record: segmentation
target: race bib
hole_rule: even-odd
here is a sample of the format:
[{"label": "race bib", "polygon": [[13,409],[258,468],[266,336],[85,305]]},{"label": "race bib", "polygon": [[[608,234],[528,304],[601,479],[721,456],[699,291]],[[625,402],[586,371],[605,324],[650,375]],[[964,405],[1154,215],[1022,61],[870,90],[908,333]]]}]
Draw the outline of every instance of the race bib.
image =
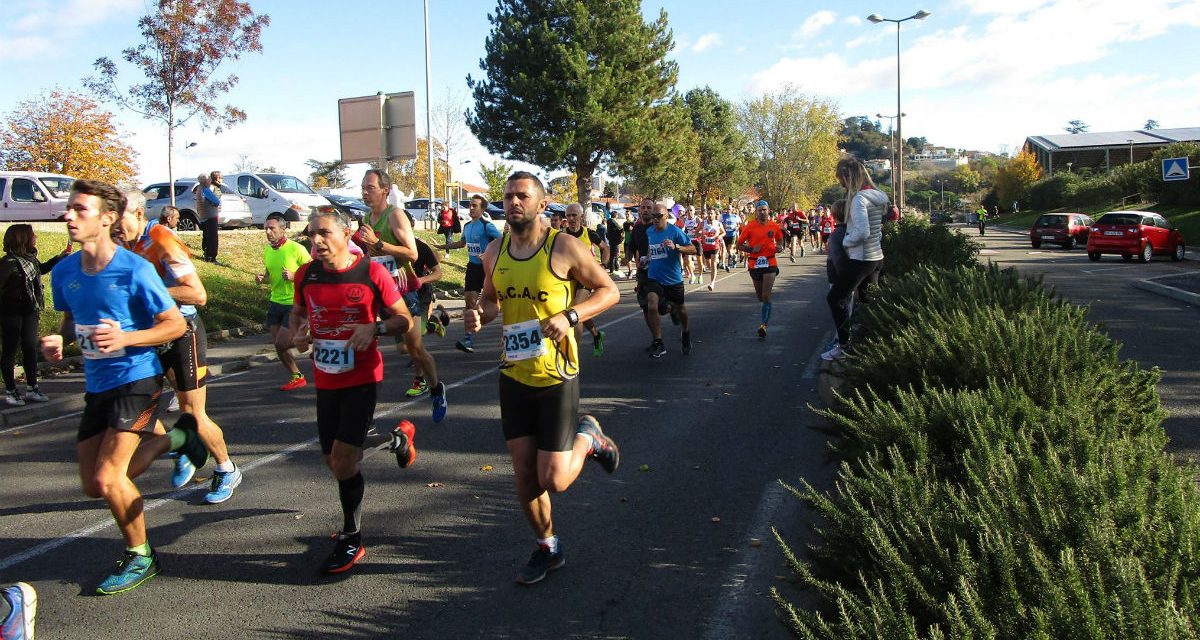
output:
[{"label": "race bib", "polygon": [[505,359],[510,362],[525,360],[540,357],[545,354],[546,350],[539,320],[536,319],[503,326],[503,332]]},{"label": "race bib", "polygon": [[123,348],[107,353],[101,352],[94,339],[94,331],[104,325],[84,325],[76,324],[75,328],[76,340],[85,359],[105,359],[121,357],[125,355],[125,349]]},{"label": "race bib", "polygon": [[393,278],[400,278],[400,270],[394,256],[388,255],[383,256],[375,256],[371,257],[371,261],[383,266]]},{"label": "race bib", "polygon": [[316,339],[313,343],[313,354],[314,366],[322,372],[330,374],[339,374],[348,372],[354,369],[354,351],[348,345],[348,340]]},{"label": "race bib", "polygon": [[755,262],[755,268],[761,269],[769,267],[769,259],[765,256],[759,256]]},{"label": "race bib", "polygon": [[480,243],[466,242],[466,248],[470,257],[476,257],[480,256],[483,252],[483,248]]},{"label": "race bib", "polygon": [[665,259],[669,257],[668,251],[664,244],[654,244],[650,245],[649,250],[650,255],[649,256],[651,260],[658,259]]}]

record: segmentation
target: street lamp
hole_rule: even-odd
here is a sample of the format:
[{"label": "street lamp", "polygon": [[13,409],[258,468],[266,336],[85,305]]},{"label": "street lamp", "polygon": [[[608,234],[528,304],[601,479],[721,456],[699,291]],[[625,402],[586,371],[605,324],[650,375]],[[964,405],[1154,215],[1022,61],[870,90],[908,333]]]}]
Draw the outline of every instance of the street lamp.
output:
[{"label": "street lamp", "polygon": [[938,180],[940,195],[940,207],[943,212],[945,211],[944,186],[944,178],[939,177]]},{"label": "street lamp", "polygon": [[1127,139],[1127,143],[1129,144],[1129,163],[1132,164],[1133,162],[1133,139]]},{"label": "street lamp", "polygon": [[[902,22],[914,19],[923,20],[932,13],[922,9],[911,16],[901,19],[893,19],[885,18],[877,14],[872,14],[866,18],[872,23],[891,22],[896,23],[897,45],[897,92],[896,125],[897,139],[903,144],[902,130],[901,87],[900,26]],[[903,167],[902,146],[896,150],[899,162],[893,187],[896,194],[896,201],[899,208],[903,210],[904,204]]]},{"label": "street lamp", "polygon": [[[887,116],[877,112],[876,117],[889,119],[889,140],[891,156],[891,180],[894,192],[895,182],[894,178],[897,155],[896,153],[898,149],[894,137],[894,122],[898,116]],[[908,114],[899,114],[903,116]]]}]

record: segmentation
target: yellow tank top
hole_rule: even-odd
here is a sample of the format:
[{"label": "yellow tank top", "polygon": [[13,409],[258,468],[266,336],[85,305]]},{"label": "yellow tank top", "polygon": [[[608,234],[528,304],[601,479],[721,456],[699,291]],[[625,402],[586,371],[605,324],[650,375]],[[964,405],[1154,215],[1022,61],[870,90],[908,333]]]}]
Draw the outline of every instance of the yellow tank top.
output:
[{"label": "yellow tank top", "polygon": [[579,370],[578,350],[574,330],[569,331],[566,337],[557,343],[543,337],[540,330],[540,321],[561,313],[571,306],[574,294],[573,282],[553,274],[549,260],[559,231],[551,229],[541,247],[529,259],[519,260],[511,256],[509,250],[511,236],[505,233],[491,277],[500,306],[503,334],[501,372],[516,381],[534,387],[552,386],[576,377]]},{"label": "yellow tank top", "polygon": [[594,244],[590,238],[591,235],[586,227],[581,227],[581,233],[577,236],[568,229],[564,227],[565,232],[580,240],[598,263],[601,262],[602,254],[598,245]]}]

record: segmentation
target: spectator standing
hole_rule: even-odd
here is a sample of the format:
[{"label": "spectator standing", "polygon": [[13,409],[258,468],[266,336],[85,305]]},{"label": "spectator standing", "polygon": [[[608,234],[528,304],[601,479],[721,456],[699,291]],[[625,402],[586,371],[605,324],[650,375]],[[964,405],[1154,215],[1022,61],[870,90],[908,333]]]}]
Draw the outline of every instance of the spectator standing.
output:
[{"label": "spectator standing", "polygon": [[[69,241],[65,249],[58,255],[43,263],[37,259],[36,234],[30,224],[13,224],[6,230],[3,240],[4,255],[0,260],[0,331],[2,335],[2,354],[0,360],[5,386],[5,402],[10,406],[24,406],[27,401],[45,402],[49,399],[39,390],[37,377],[38,323],[44,303],[41,275],[48,273],[59,260],[71,253],[72,245]],[[22,395],[17,388],[15,374],[16,349],[20,346],[22,353],[22,360],[28,389]]]},{"label": "spectator standing", "polygon": [[610,276],[618,269],[619,257],[624,238],[624,231],[622,227],[613,216],[609,214],[606,221],[606,234],[608,243],[610,248],[609,255],[609,261],[606,266]]},{"label": "spectator standing", "polygon": [[[444,244],[448,245],[452,243],[457,221],[457,217],[451,206],[447,203],[443,203],[438,220],[438,233],[444,237]],[[449,250],[446,250],[445,257],[449,257]]]},{"label": "spectator standing", "polygon": [[218,243],[219,216],[221,203],[218,195],[214,192],[210,175],[200,174],[197,179],[196,198],[197,214],[202,233],[202,251],[204,260],[210,262],[216,262],[219,248]]}]

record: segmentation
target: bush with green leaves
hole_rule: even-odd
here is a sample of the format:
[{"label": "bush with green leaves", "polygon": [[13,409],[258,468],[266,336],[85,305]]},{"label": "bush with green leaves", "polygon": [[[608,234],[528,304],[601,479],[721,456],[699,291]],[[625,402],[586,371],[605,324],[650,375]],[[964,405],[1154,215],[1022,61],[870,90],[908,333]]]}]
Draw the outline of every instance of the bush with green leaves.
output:
[{"label": "bush with green leaves", "polygon": [[953,232],[945,225],[931,224],[924,217],[908,216],[897,222],[885,224],[883,229],[882,248],[885,257],[882,277],[890,279],[901,276],[921,267],[935,267],[950,269],[975,264],[980,245],[962,234]]}]

